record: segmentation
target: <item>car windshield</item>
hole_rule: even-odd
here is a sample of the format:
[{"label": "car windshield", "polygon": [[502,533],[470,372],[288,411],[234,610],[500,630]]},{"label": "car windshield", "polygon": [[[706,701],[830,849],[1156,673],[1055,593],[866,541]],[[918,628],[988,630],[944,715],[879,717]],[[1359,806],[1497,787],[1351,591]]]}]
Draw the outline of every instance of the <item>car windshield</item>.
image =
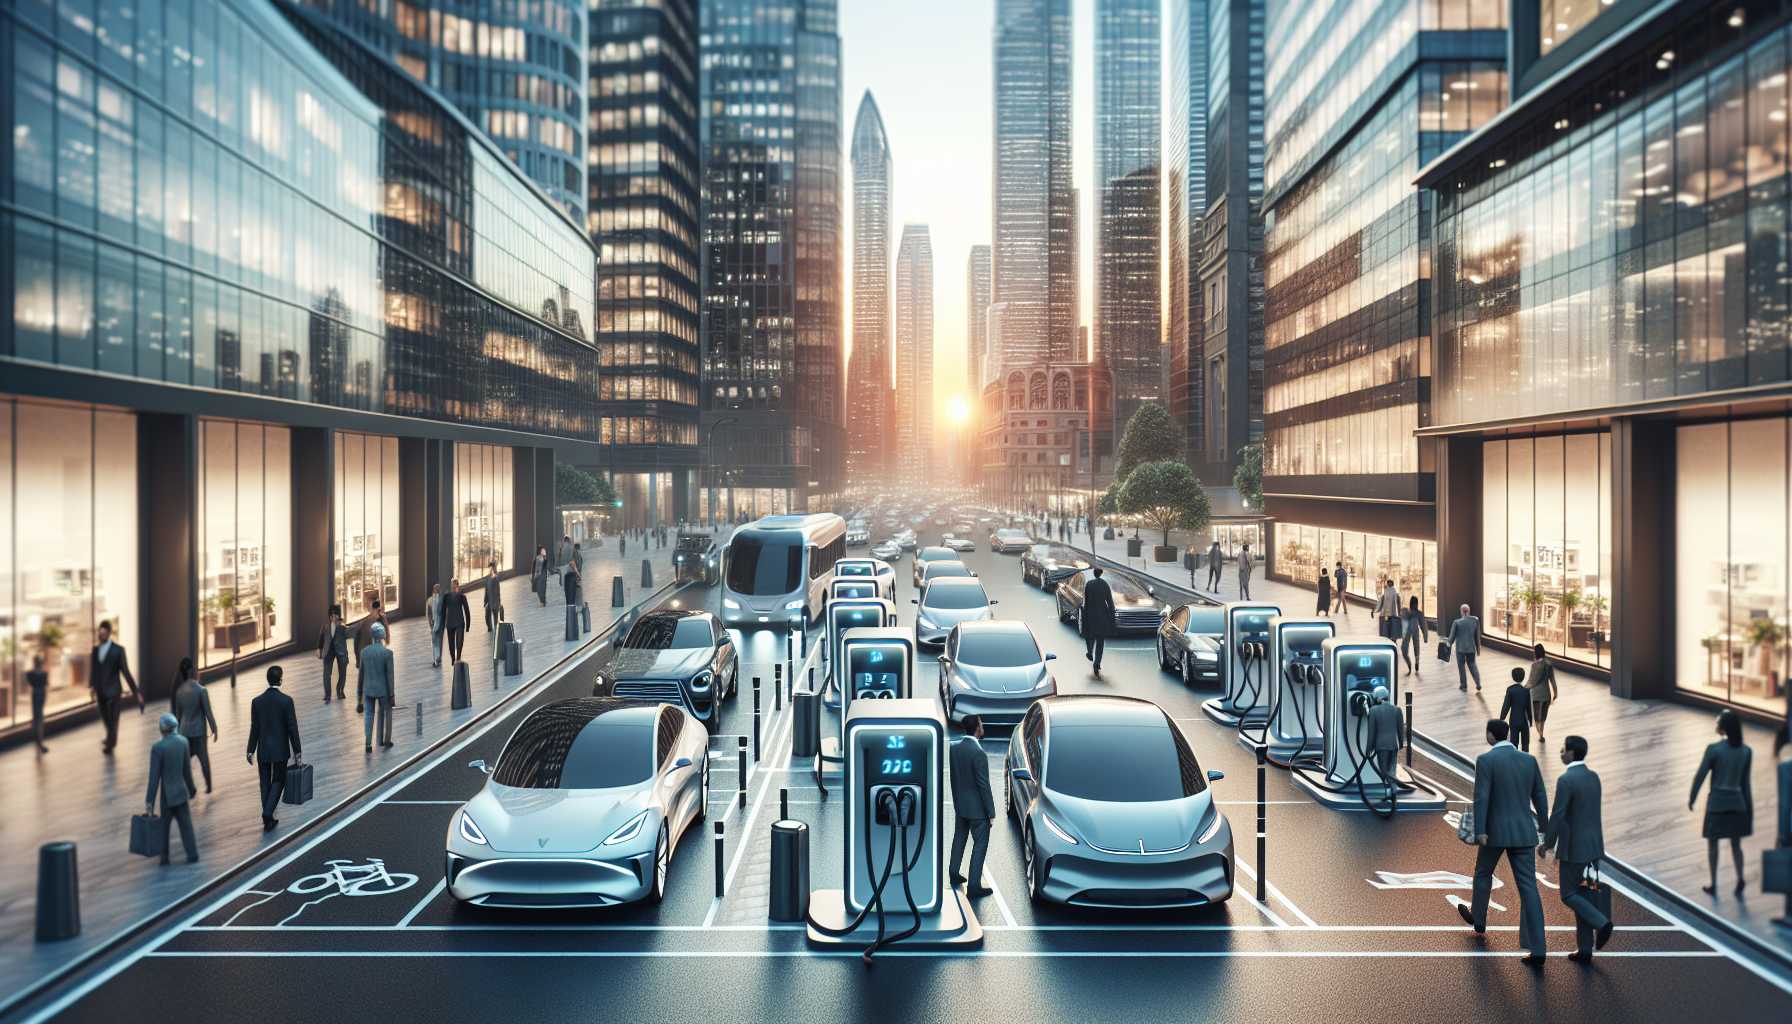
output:
[{"label": "car windshield", "polygon": [[498,785],[534,789],[602,789],[639,784],[650,778],[652,767],[653,718],[634,719],[624,724],[612,715],[593,717],[580,709],[551,705],[530,716],[505,746],[492,777]]},{"label": "car windshield", "polygon": [[1116,597],[1121,597],[1138,599],[1151,597],[1144,588],[1130,578],[1114,574],[1103,576],[1110,584],[1112,591]]},{"label": "car windshield", "polygon": [[1218,607],[1204,606],[1191,606],[1189,621],[1184,632],[1216,636],[1224,634],[1223,610]]},{"label": "car windshield", "polygon": [[804,546],[801,535],[796,533],[738,536],[731,541],[728,551],[727,585],[733,592],[751,595],[782,595],[798,591],[802,579]]},{"label": "car windshield", "polygon": [[708,537],[683,537],[679,539],[676,550],[680,552],[689,553],[693,552],[701,553],[707,550],[710,542]]},{"label": "car windshield", "polygon": [[713,635],[707,620],[695,617],[678,617],[667,615],[655,615],[644,618],[629,631],[622,646],[631,649],[647,649],[654,650],[707,648],[713,643]]},{"label": "car windshield", "polygon": [[961,636],[956,660],[965,665],[995,668],[1019,667],[1041,663],[1042,656],[1030,632],[1023,630],[1003,630],[999,631],[978,631]]},{"label": "car windshield", "polygon": [[929,546],[921,550],[917,557],[918,562],[938,559],[952,559],[955,554],[951,549],[941,546]]},{"label": "car windshield", "polygon": [[953,610],[971,609],[986,606],[988,602],[982,587],[978,585],[961,585],[952,584],[929,586],[921,603],[926,607]]},{"label": "car windshield", "polygon": [[1174,800],[1189,795],[1176,740],[1167,721],[1153,722],[1146,719],[1138,723],[1052,724],[1046,753],[1045,786],[1052,791],[1076,798],[1109,802],[1144,802]]},{"label": "car windshield", "polygon": [[1004,529],[997,531],[997,536],[1002,539],[1007,540],[1023,540],[1027,539],[1027,535],[1024,531],[1017,529]]},{"label": "car windshield", "polygon": [[1081,561],[1078,553],[1069,548],[1061,546],[1053,546],[1046,549],[1045,557],[1058,562],[1067,563],[1076,563]]},{"label": "car windshield", "polygon": [[954,560],[943,560],[929,563],[923,575],[923,582],[940,577],[970,577],[972,574],[962,561]]}]

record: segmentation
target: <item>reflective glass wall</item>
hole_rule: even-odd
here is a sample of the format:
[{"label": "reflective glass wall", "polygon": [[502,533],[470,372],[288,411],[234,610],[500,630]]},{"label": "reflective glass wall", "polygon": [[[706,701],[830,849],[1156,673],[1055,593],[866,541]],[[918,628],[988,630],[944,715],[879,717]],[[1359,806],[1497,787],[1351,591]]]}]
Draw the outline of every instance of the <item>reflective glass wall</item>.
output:
[{"label": "reflective glass wall", "polygon": [[335,602],[340,604],[349,622],[366,613],[376,597],[389,615],[399,606],[399,586],[402,550],[397,438],[346,432],[335,433],[333,515]]},{"label": "reflective glass wall", "polygon": [[496,560],[500,573],[509,567],[514,544],[513,495],[513,451],[507,447],[456,443],[453,481],[455,500],[454,538],[454,564],[456,577],[463,587],[489,574],[488,564]]},{"label": "reflective glass wall", "polygon": [[91,407],[0,398],[0,725],[31,721],[30,692],[24,677],[35,656],[42,655],[48,675],[46,714],[90,704],[89,660],[99,622],[111,621],[116,640],[135,655],[138,639],[137,419],[129,413]]},{"label": "reflective glass wall", "polygon": [[1785,710],[1789,629],[1788,606],[1789,550],[1788,483],[1789,419],[1771,418],[1681,427],[1677,432],[1676,551],[1674,597],[1676,679],[1680,689],[1781,714]]},{"label": "reflective glass wall", "polygon": [[1542,643],[1552,654],[1608,668],[1611,663],[1611,599],[1617,583],[1612,574],[1611,434],[1602,432],[1485,442],[1483,446],[1482,522],[1483,608],[1478,609],[1486,634],[1526,645]]},{"label": "reflective glass wall", "polygon": [[289,429],[256,423],[204,419],[199,422],[196,522],[199,550],[198,579],[199,611],[198,661],[202,668],[282,644],[291,640],[292,532],[291,438]]},{"label": "reflective glass wall", "polygon": [[1435,542],[1342,530],[1278,521],[1272,529],[1276,546],[1274,575],[1315,590],[1320,571],[1331,574],[1340,561],[1349,572],[1351,594],[1372,600],[1379,594],[1378,580],[1392,578],[1404,605],[1416,593],[1428,618],[1437,619],[1437,558]]}]

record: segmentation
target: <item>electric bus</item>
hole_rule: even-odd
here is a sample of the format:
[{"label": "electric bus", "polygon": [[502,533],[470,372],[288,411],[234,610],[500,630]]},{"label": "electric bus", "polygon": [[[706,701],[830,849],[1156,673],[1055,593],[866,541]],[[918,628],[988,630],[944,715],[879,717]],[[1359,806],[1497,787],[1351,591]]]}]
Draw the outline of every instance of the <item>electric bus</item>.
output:
[{"label": "electric bus", "polygon": [[723,623],[737,627],[806,625],[816,620],[825,608],[836,561],[846,555],[846,525],[841,517],[833,513],[769,515],[734,531],[726,552],[721,606]]}]

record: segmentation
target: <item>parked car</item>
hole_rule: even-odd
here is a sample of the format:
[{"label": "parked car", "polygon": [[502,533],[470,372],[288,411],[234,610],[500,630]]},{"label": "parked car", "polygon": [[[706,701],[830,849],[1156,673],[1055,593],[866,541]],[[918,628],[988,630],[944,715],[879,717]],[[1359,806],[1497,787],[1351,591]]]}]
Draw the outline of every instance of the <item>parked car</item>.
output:
[{"label": "parked car", "polygon": [[1032,541],[1026,530],[1016,528],[1001,528],[992,532],[989,538],[989,548],[992,552],[1005,553],[1024,550],[1031,545]]},{"label": "parked car", "polygon": [[1021,574],[1023,580],[1048,591],[1054,588],[1061,580],[1092,567],[1089,558],[1078,551],[1062,544],[1043,543],[1031,545],[1021,556]]},{"label": "parked car", "polygon": [[941,546],[947,547],[954,552],[969,552],[975,550],[975,543],[967,537],[960,536],[954,533],[949,533],[942,536]]},{"label": "parked car", "polygon": [[625,633],[609,663],[598,670],[592,696],[650,700],[680,705],[712,732],[718,731],[720,702],[738,693],[739,662],[732,638],[712,612],[694,609],[664,609],[646,613]]},{"label": "parked car", "polygon": [[967,714],[978,714],[987,725],[1017,723],[1034,700],[1057,694],[1057,685],[1046,664],[1057,656],[1041,650],[1028,624],[1012,620],[965,622],[951,630],[938,660],[940,699],[949,719],[958,723]]},{"label": "parked car", "polygon": [[872,557],[885,562],[893,562],[901,557],[903,549],[895,540],[887,540],[873,546],[870,551]]},{"label": "parked car", "polygon": [[[1116,631],[1120,633],[1150,633],[1156,631],[1160,623],[1159,603],[1155,597],[1155,587],[1141,584],[1131,577],[1111,571],[1103,576],[1112,591],[1115,607]],[[1075,624],[1082,633],[1082,615],[1085,587],[1094,574],[1092,569],[1076,573],[1064,579],[1056,589],[1056,608],[1060,621]]]},{"label": "parked car", "polygon": [[1223,609],[1218,605],[1183,604],[1164,607],[1157,634],[1158,659],[1162,669],[1179,675],[1185,685],[1222,685],[1224,681],[1222,656],[1224,624]]}]

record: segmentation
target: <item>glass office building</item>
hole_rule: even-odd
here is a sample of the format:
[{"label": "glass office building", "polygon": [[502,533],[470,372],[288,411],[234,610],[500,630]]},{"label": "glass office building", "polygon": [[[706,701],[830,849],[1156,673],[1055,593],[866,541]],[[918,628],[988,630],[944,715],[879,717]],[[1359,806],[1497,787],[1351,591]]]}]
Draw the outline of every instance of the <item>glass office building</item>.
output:
[{"label": "glass office building", "polygon": [[892,408],[892,242],[891,229],[893,166],[891,149],[879,108],[870,90],[866,90],[855,116],[850,155],[853,183],[853,268],[851,352],[848,372],[846,473],[850,484],[875,484],[898,464],[888,444],[898,423],[886,415]]},{"label": "glass office building", "polygon": [[0,352],[0,672],[0,730],[20,720],[19,679],[40,653],[52,671],[51,709],[83,707],[87,653],[99,621],[112,620],[150,696],[163,695],[181,656],[212,670],[290,650],[312,639],[333,601],[358,618],[376,597],[397,614],[417,613],[430,584],[450,577],[455,498],[471,479],[458,450],[482,445],[478,524],[503,573],[514,571],[551,511],[553,461],[597,449],[598,354],[592,343],[594,254],[580,227],[448,102],[314,12],[261,0],[184,0],[146,5],[15,3],[0,11],[0,47],[7,55],[0,106],[10,129],[0,151],[0,277],[6,302]]},{"label": "glass office building", "polygon": [[1164,401],[1161,275],[1160,87],[1161,52],[1159,0],[1096,0],[1094,43],[1094,180],[1097,196],[1095,270],[1097,351],[1114,373],[1116,417],[1121,429],[1141,403]]},{"label": "glass office building", "polygon": [[1509,113],[1426,169],[1422,181],[1436,195],[1436,357],[1432,436],[1439,448],[1440,542],[1445,588],[1488,608],[1515,640],[1533,641],[1610,673],[1614,690],[1628,696],[1686,695],[1784,715],[1788,672],[1787,405],[1792,382],[1787,333],[1792,287],[1787,241],[1789,29],[1780,4],[1681,4],[1647,20],[1595,17],[1575,27],[1575,44],[1601,48],[1596,62],[1579,55],[1540,88],[1525,90]]}]

